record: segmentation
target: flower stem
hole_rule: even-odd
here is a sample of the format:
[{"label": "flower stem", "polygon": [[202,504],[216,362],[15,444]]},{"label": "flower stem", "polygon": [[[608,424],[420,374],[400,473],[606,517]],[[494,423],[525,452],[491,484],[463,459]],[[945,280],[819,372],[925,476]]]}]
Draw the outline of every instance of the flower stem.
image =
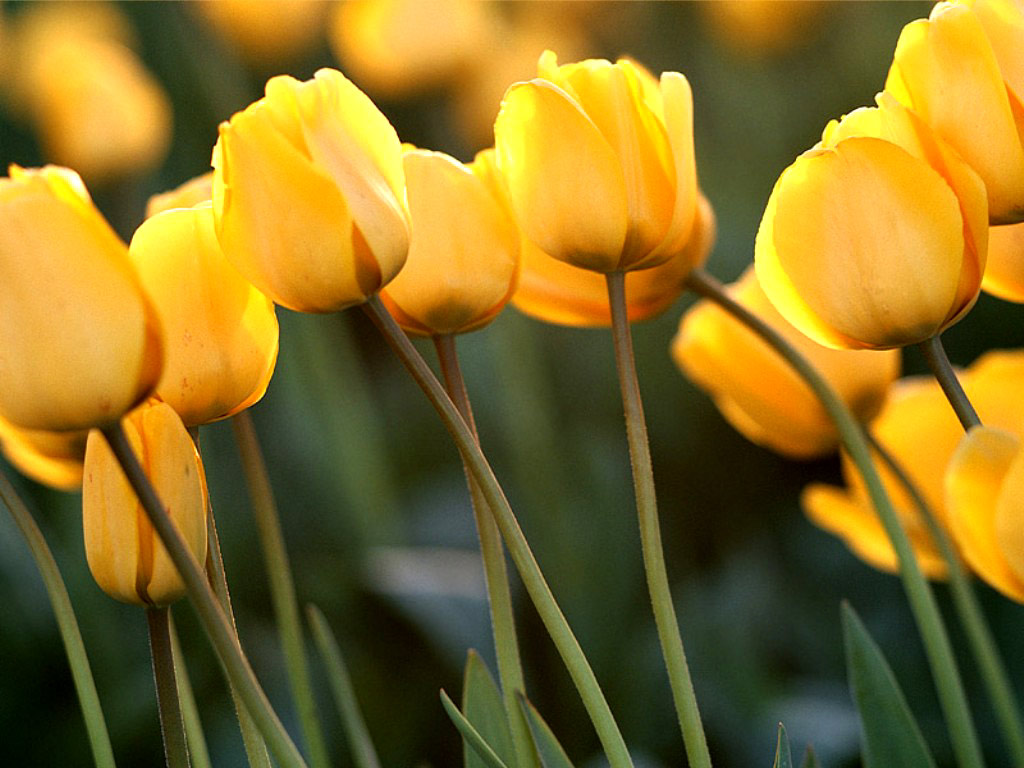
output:
[{"label": "flower stem", "polygon": [[150,646],[164,749],[167,768],[190,768],[190,763],[183,720],[178,695],[170,633],[169,609],[165,607],[150,607],[145,610],[149,631]]},{"label": "flower stem", "polygon": [[316,708],[303,637],[302,627],[295,590],[277,509],[266,466],[249,411],[243,410],[231,419],[248,486],[269,578],[273,603],[293,697],[310,753],[312,768],[329,768],[330,762]]},{"label": "flower stem", "polygon": [[32,515],[4,473],[0,471],[0,496],[25,540],[41,576],[56,619],[82,712],[93,758],[96,768],[114,768],[115,761],[109,735],[79,627],[65,584],[53,555]]},{"label": "flower stem", "polygon": [[972,583],[946,531],[938,522],[931,508],[916,485],[896,459],[868,430],[867,436],[872,448],[907,491],[948,567],[949,581],[953,601],[995,711],[1005,745],[1014,765],[1024,766],[1024,737],[1019,704],[1015,693],[1010,685],[1005,666],[977,599]]},{"label": "flower stem", "polygon": [[941,337],[937,334],[917,345],[946,397],[961,423],[965,431],[972,427],[981,425],[981,421],[963,389],[951,365],[941,341]]},{"label": "flower stem", "polygon": [[237,644],[229,622],[207,581],[198,562],[169,516],[141,467],[121,424],[117,423],[102,430],[103,434],[120,464],[142,507],[186,585],[189,596],[226,675],[239,692],[242,699],[267,742],[269,748],[282,768],[306,768],[305,762],[270,705],[247,660]]},{"label": "flower stem", "polygon": [[[462,456],[472,502],[472,506],[481,548],[499,676],[506,712],[514,743],[517,765],[521,768],[529,768],[536,765],[529,726],[517,701],[517,693],[526,693],[515,626],[511,593],[500,531],[488,507],[479,483],[475,480],[468,466],[467,459]],[[468,393],[459,363],[454,335],[433,336],[447,392],[469,428],[475,441],[480,444]]]},{"label": "flower stem", "polygon": [[660,532],[652,464],[647,431],[638,381],[625,296],[625,272],[618,271],[606,274],[612,321],[612,331],[616,362],[624,410],[645,573],[663,656],[668,670],[670,684],[689,763],[692,768],[710,768],[711,761],[670,590]]},{"label": "flower stem", "polygon": [[181,707],[189,755],[194,768],[212,768],[212,766],[200,716],[188,672],[187,665],[181,646],[175,623],[172,615],[169,622],[170,641],[179,701]]},{"label": "flower stem", "polygon": [[847,407],[818,372],[780,334],[726,294],[721,284],[701,269],[691,271],[686,282],[687,287],[723,308],[754,331],[788,362],[814,392],[834,422],[849,456],[861,474],[871,500],[896,553],[900,564],[900,576],[924,645],[958,764],[962,768],[980,768],[984,763],[973,722],[949,640],[931,590],[921,572],[906,534],[901,525],[875,467],[862,429]]},{"label": "flower stem", "polygon": [[510,555],[530,596],[576,687],[598,735],[612,768],[631,768],[632,760],[603,693],[579,644],[548,586],[498,482],[470,430],[432,371],[377,297],[372,296],[363,307],[434,407],[465,458],[471,473],[480,486],[487,504],[501,531]]}]

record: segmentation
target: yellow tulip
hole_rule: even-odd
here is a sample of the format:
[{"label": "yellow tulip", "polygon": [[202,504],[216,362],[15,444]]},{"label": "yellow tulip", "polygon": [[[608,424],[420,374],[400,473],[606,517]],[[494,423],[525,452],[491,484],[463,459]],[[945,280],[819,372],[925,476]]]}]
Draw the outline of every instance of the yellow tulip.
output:
[{"label": "yellow tulip", "polygon": [[82,484],[83,464],[87,431],[51,432],[19,429],[0,418],[0,449],[8,461],[23,474],[42,484],[61,490],[70,491],[80,490]]},{"label": "yellow tulip", "polygon": [[367,97],[337,70],[321,69],[312,80],[301,82],[286,76],[273,77],[266,85],[266,96],[222,124],[214,153],[213,205],[217,236],[227,257],[250,282],[281,305],[302,312],[329,312],[363,302],[392,279],[405,262],[409,240],[408,215],[400,144],[392,126]]},{"label": "yellow tulip", "polygon": [[[839,442],[838,430],[811,389],[788,363],[747,327],[719,307],[705,299],[685,314],[671,348],[672,357],[687,376],[711,395],[725,418],[749,440],[795,458],[810,458],[834,452]],[[728,289],[731,296],[777,331],[814,365],[861,422],[869,422],[882,407],[887,389],[899,374],[899,351],[861,351],[829,349],[815,343],[784,321],[765,296],[751,267]]]},{"label": "yellow tulip", "polygon": [[0,179],[0,337],[4,354],[0,355],[0,416],[21,429],[63,431],[110,425],[144,399],[157,384],[163,363],[162,334],[157,318],[129,258],[126,247],[96,210],[80,178],[69,170],[50,166],[37,171],[11,166],[10,178]]},{"label": "yellow tulip", "polygon": [[[125,602],[146,605],[167,605],[179,599],[185,592],[184,583],[148,519],[114,455],[100,432],[94,430],[89,436],[86,450],[83,492],[83,528],[87,560],[95,581],[110,596]],[[150,402],[133,412],[124,420],[124,429],[145,473],[153,484],[170,517],[198,561],[204,563],[207,547],[207,490],[202,462],[188,433],[174,410],[166,403]]]},{"label": "yellow tulip", "polygon": [[[607,283],[604,275],[552,258],[523,236],[519,286],[512,298],[512,304],[520,311],[545,322],[578,327],[607,327],[611,322]],[[667,261],[653,268],[629,271],[625,275],[625,290],[629,322],[644,321],[662,312],[675,302],[684,289],[684,281],[690,270],[703,264],[713,245],[716,233],[716,224],[713,210],[705,197],[700,194],[697,214],[689,240],[683,249]]]},{"label": "yellow tulip", "polygon": [[222,38],[226,40],[249,61],[255,63],[271,63],[294,57],[313,47],[320,38],[327,6],[323,0],[274,0],[263,2],[251,0],[205,0],[188,5]]},{"label": "yellow tulip", "polygon": [[401,326],[412,333],[427,335],[453,334],[474,330],[490,322],[507,303],[515,287],[519,261],[519,233],[507,210],[496,196],[476,161],[468,167],[444,154],[411,148],[403,155],[413,233],[407,261],[402,270],[381,293],[381,299]]},{"label": "yellow tulip", "polygon": [[600,273],[654,267],[680,252],[690,237],[698,201],[692,125],[692,96],[688,80],[678,72],[663,73],[659,82],[632,61],[588,60],[558,67],[555,54],[548,50],[539,58],[537,79],[513,85],[506,93],[495,126],[495,145],[499,167],[507,182],[511,203],[522,230],[541,250],[562,261]]},{"label": "yellow tulip", "polygon": [[207,172],[185,182],[176,188],[163,193],[155,194],[147,201],[146,214],[147,219],[161,212],[175,208],[190,208],[198,204],[212,199],[212,186],[213,172]]},{"label": "yellow tulip", "polygon": [[982,286],[985,291],[1000,298],[1016,302],[1024,302],[1024,223],[997,226],[990,228],[988,257]]},{"label": "yellow tulip", "polygon": [[153,302],[165,332],[165,366],[155,394],[175,409],[187,426],[193,426],[225,418],[257,402],[265,392],[275,365],[278,349],[278,326],[273,303],[242,277],[226,259],[215,236],[211,204],[207,201],[192,208],[172,208],[147,219],[136,231],[129,248],[141,280]]},{"label": "yellow tulip", "polygon": [[992,223],[1010,223],[1024,220],[1024,96],[1024,61],[1020,52],[1024,45],[1024,18],[1020,7],[1007,2],[979,2],[973,10],[970,5],[939,2],[928,18],[911,22],[901,32],[885,89],[916,112],[973,167],[986,183]]},{"label": "yellow tulip", "polygon": [[826,127],[821,144],[804,153],[782,173],[770,196],[755,242],[756,269],[763,289],[782,315],[802,332],[823,345],[839,348],[885,349],[924,341],[960,319],[976,301],[984,268],[988,232],[985,188],[977,174],[915,115],[886,94],[880,94],[878,107],[860,109]]}]

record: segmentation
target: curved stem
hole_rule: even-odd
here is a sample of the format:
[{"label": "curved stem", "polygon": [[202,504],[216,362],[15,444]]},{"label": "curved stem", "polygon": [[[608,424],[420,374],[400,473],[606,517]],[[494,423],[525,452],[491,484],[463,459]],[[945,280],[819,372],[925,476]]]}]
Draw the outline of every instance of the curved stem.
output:
[{"label": "curved stem", "polygon": [[4,473],[0,471],[0,497],[25,540],[41,576],[58,625],[85,724],[94,764],[98,768],[114,768],[115,761],[109,735],[85,648],[74,611],[63,579],[53,555],[32,515]]},{"label": "curved stem", "polygon": [[306,768],[305,762],[270,705],[247,660],[236,643],[229,621],[211,589],[195,557],[167,513],[137,459],[122,426],[118,424],[104,428],[102,432],[138,498],[142,507],[183,580],[196,611],[226,675],[239,691],[242,699],[267,742],[269,748],[281,766],[289,768]]},{"label": "curved stem", "polygon": [[146,611],[153,668],[166,764],[168,768],[190,768],[190,763],[182,714],[178,697],[178,690],[175,672],[170,631],[169,609],[165,607],[148,607]]},{"label": "curved stem", "polygon": [[963,389],[951,365],[941,341],[941,337],[937,334],[917,345],[924,357],[929,367],[954,410],[965,431],[975,426],[981,426],[981,421]]},{"label": "curved stem", "polygon": [[777,332],[731,298],[717,281],[701,269],[691,271],[686,282],[687,287],[720,306],[755,332],[783,357],[814,391],[836,426],[848,455],[861,473],[870,498],[897,555],[900,565],[900,576],[924,645],[959,768],[980,768],[984,763],[959,672],[934,596],[920,569],[912,549],[874,465],[862,429],[847,407],[818,372]]},{"label": "curved stem", "polygon": [[272,599],[293,698],[310,753],[312,768],[328,768],[330,763],[316,708],[303,637],[302,627],[295,590],[277,509],[266,466],[249,411],[243,410],[231,419],[245,474],[270,582]]},{"label": "curved stem", "polygon": [[[517,765],[523,768],[536,765],[529,727],[516,698],[519,692],[526,692],[516,632],[512,600],[500,530],[489,510],[480,485],[473,477],[464,455],[463,462],[470,491],[472,506],[481,548],[501,690],[516,752]],[[468,394],[458,359],[454,335],[433,336],[447,392],[469,428],[478,445],[479,439]]]},{"label": "curved stem", "polygon": [[599,684],[579,644],[548,586],[498,482],[468,427],[432,371],[377,297],[372,295],[362,306],[434,407],[462,453],[475,480],[479,483],[485,499],[502,533],[507,547],[525,586],[577,689],[598,735],[612,768],[633,768],[630,755]]},{"label": "curved stem", "polygon": [[649,593],[663,655],[668,671],[673,698],[690,766],[694,768],[710,768],[711,761],[670,590],[661,538],[652,465],[647,431],[636,368],[625,296],[625,274],[621,271],[606,274],[612,321],[612,330],[616,362],[624,410],[644,565]]}]

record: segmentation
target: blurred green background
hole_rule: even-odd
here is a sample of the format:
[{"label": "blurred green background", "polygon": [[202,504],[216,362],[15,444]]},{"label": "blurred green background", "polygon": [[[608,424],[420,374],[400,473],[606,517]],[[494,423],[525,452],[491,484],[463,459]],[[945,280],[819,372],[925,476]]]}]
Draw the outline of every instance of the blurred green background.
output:
[{"label": "blurred green background", "polygon": [[[521,29],[530,26],[536,57],[547,44],[563,56],[634,57],[653,71],[681,70],[693,84],[698,175],[718,217],[719,235],[707,269],[729,281],[749,263],[762,207],[779,172],[817,139],[825,122],[870,101],[883,84],[900,26],[929,12],[929,3],[835,2],[806,6],[789,30],[773,31],[781,10],[761,5],[752,32],[739,32],[709,3],[488,3],[481,7],[494,29],[463,68],[409,89],[396,89],[348,67],[329,40],[336,7],[324,5],[311,38],[295,51],[255,56],[217,29],[194,2],[120,4],[132,47],[171,99],[174,132],[166,156],[149,170],[89,184],[97,203],[126,240],[141,220],[147,197],[207,170],[218,123],[260,96],[266,77],[282,72],[306,79],[320,66],[339,66],[372,96],[405,141],[468,159],[491,141],[479,132],[497,114],[497,97],[467,125],[465,87],[490,70]],[[358,310],[321,318],[279,310],[282,352],[267,395],[253,410],[277,494],[300,600],[320,606],[338,636],[385,766],[460,765],[462,744],[437,700],[440,687],[457,699],[466,651],[475,647],[494,666],[473,523],[459,457],[426,401]],[[898,581],[868,568],[803,517],[797,501],[808,481],[838,481],[838,461],[791,463],[749,443],[728,427],[708,400],[677,372],[666,350],[690,296],[634,330],[652,447],[667,559],[683,633],[713,757],[721,767],[771,765],[778,721],[784,721],[795,749],[812,742],[824,766],[858,766],[858,726],[845,683],[839,600],[850,599],[890,659],[941,765],[951,765],[948,744],[919,641]],[[489,328],[458,341],[482,438],[538,558],[606,692],[640,766],[683,765],[684,755],[643,580],[622,417],[609,332],[544,326],[509,309]],[[88,765],[86,737],[52,614],[31,558],[8,516],[0,518],[0,762],[14,766]],[[94,585],[84,561],[78,495],[60,494],[18,478],[68,580],[121,766],[154,766],[162,761],[143,612],[111,601]],[[229,425],[203,428],[203,450],[242,642],[282,719],[297,734],[256,535]],[[524,593],[517,591],[518,615],[530,696],[580,766],[601,766],[597,741],[565,671]],[[20,103],[15,31],[35,5],[10,2],[1,6],[4,95],[0,108],[0,162],[34,166],[51,160],[38,121]],[[188,604],[175,607],[216,765],[243,765],[245,756],[222,678]],[[1024,344],[1022,308],[983,297],[975,310],[946,336],[952,361],[965,365],[986,349]],[[1013,651],[1024,627],[1021,608],[979,587],[1017,689],[1024,690],[1024,661]],[[1005,764],[990,711],[968,658],[960,656],[990,764]],[[351,765],[318,661],[315,666],[334,764]],[[904,370],[920,372],[923,363],[910,352]],[[938,587],[940,602],[949,616],[946,588]],[[259,1],[248,11],[269,13]]]}]

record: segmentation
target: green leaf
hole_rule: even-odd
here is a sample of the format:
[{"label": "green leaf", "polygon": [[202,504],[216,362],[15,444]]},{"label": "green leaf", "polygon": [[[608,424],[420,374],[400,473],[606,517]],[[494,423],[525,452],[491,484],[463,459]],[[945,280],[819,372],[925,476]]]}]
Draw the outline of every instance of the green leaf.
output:
[{"label": "green leaf", "polygon": [[852,695],[860,715],[864,768],[935,768],[934,761],[888,663],[853,609],[845,601],[842,606],[842,616],[849,681]]},{"label": "green leaf", "polygon": [[558,740],[538,711],[521,692],[517,692],[517,699],[527,721],[539,759],[543,768],[574,768],[572,764]]},{"label": "green leaf", "polygon": [[[462,713],[484,740],[494,751],[502,761],[509,765],[515,765],[515,752],[507,715],[500,690],[482,658],[475,651],[469,650],[464,677],[462,703]],[[467,743],[464,750],[464,768],[484,768],[476,751],[471,749]]]},{"label": "green leaf", "polygon": [[801,768],[821,768],[821,765],[812,747],[808,746],[801,764]]},{"label": "green leaf", "polygon": [[787,733],[783,724],[779,723],[778,729],[777,746],[773,768],[793,768],[793,763],[790,746],[788,739]]},{"label": "green leaf", "polygon": [[479,764],[489,768],[508,768],[505,764],[462,713],[442,688],[440,694],[441,700],[446,712],[462,736],[468,749],[471,749],[479,760]]}]

